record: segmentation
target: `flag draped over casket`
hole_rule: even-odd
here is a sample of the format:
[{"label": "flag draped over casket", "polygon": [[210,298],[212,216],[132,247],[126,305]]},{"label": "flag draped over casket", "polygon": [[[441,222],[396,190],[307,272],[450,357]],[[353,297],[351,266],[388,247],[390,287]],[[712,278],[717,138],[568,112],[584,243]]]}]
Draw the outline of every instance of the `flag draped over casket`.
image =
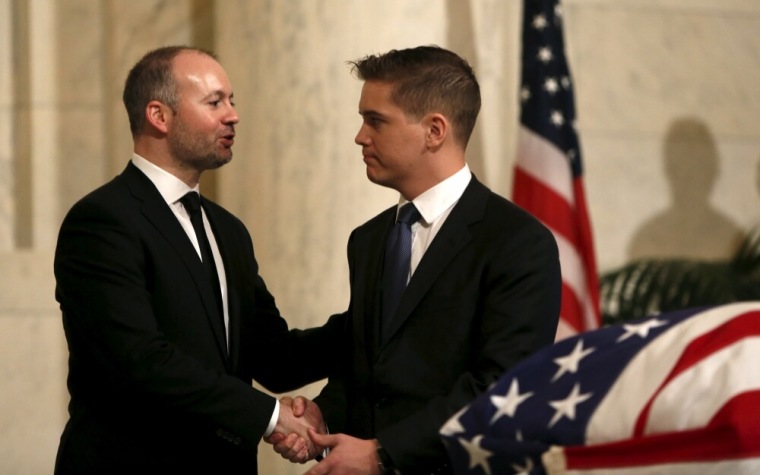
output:
[{"label": "flag draped over casket", "polygon": [[683,310],[595,330],[560,341],[523,361],[444,425],[440,431],[457,474],[613,474],[617,475],[672,474],[760,474],[760,302],[746,302],[707,308]]}]

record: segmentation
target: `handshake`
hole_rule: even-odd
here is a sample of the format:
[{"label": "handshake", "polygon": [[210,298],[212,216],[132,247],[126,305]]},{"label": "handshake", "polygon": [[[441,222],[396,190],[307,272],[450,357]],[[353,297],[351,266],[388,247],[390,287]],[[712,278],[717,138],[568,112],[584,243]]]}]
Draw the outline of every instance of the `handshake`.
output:
[{"label": "handshake", "polygon": [[280,399],[279,419],[272,433],[264,440],[273,445],[274,450],[284,458],[293,462],[304,463],[315,458],[329,448],[330,452],[316,465],[311,468],[305,475],[315,475],[344,474],[379,475],[381,471],[377,451],[377,441],[360,439],[343,434],[327,434],[326,428],[320,408],[314,402],[300,396],[295,398],[285,397]]},{"label": "handshake", "polygon": [[294,398],[288,397],[280,398],[279,415],[277,423],[272,433],[264,440],[273,445],[274,450],[284,458],[296,463],[305,463],[323,452],[325,447],[313,439],[326,434],[326,426],[318,405],[302,396]]}]

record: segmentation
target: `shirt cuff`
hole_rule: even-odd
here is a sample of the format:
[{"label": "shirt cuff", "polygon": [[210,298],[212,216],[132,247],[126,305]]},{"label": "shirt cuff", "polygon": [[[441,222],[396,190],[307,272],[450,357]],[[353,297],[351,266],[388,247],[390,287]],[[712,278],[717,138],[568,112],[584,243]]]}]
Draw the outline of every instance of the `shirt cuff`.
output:
[{"label": "shirt cuff", "polygon": [[270,436],[273,432],[275,428],[279,418],[279,411],[280,405],[279,401],[275,398],[275,404],[273,412],[268,426],[264,434],[265,438]]}]

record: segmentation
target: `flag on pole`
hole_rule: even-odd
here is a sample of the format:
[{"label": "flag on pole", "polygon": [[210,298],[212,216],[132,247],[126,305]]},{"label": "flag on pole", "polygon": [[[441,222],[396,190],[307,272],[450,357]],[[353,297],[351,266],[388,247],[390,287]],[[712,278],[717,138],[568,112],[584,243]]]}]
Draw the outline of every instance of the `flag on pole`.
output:
[{"label": "flag on pole", "polygon": [[564,51],[561,5],[558,0],[525,0],[522,37],[522,82],[520,92],[521,109],[517,156],[513,185],[513,201],[543,222],[552,232],[558,244],[563,284],[559,327],[557,333],[558,340],[576,333],[596,328],[600,325],[598,281],[591,228],[582,179],[583,171],[579,141],[576,130],[573,85]]},{"label": "flag on pole", "polygon": [[462,475],[656,475],[715,475],[760,474],[760,335],[760,302],[743,302],[707,308],[683,310],[606,327],[570,337],[540,351],[517,365],[444,425],[440,431],[455,473]]}]

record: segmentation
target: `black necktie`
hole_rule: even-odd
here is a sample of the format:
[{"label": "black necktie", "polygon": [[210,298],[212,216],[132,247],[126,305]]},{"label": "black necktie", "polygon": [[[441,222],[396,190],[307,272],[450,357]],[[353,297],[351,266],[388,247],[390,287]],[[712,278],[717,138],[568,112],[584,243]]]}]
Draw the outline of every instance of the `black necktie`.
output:
[{"label": "black necktie", "polygon": [[196,235],[201,253],[201,258],[205,268],[213,290],[220,317],[223,319],[223,307],[218,274],[212,252],[205,231],[202,217],[201,206],[201,199],[198,193],[192,191],[183,196],[180,201],[188,212],[193,227]]},{"label": "black necktie", "polygon": [[408,282],[410,267],[412,240],[411,226],[421,218],[420,214],[412,203],[408,203],[401,207],[397,220],[388,238],[386,250],[383,278],[382,329],[381,333],[383,337],[387,336],[386,331]]}]

